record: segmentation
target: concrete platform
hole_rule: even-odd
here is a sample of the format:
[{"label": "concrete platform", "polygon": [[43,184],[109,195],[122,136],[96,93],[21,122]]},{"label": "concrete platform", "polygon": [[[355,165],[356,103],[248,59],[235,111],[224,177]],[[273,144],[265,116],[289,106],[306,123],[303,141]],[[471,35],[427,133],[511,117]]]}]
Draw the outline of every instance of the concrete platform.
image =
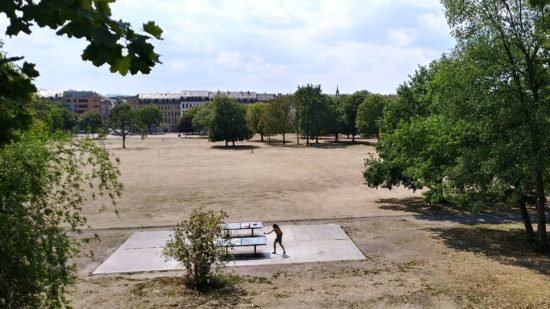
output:
[{"label": "concrete platform", "polygon": [[[283,244],[286,249],[286,255],[282,255],[282,249],[277,244],[277,254],[271,254],[275,237],[275,233],[267,235],[267,245],[258,247],[258,254],[253,254],[253,247],[242,247],[232,250],[233,259],[227,266],[241,266],[312,262],[350,260],[361,260],[366,259],[338,224],[322,224],[320,225],[303,225],[281,226],[283,233]],[[174,270],[182,269],[178,262],[171,260],[166,260],[162,254],[162,249],[171,236],[171,231],[159,231],[135,232],[106,260],[92,274],[122,273],[151,271]],[[269,227],[264,227],[264,231],[269,231]]]}]

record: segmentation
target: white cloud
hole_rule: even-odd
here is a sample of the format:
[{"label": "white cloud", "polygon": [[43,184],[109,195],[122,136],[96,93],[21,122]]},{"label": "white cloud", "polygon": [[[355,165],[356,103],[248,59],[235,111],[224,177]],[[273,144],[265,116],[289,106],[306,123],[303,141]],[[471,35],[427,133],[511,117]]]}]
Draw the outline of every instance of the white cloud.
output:
[{"label": "white cloud", "polygon": [[389,40],[395,44],[399,46],[404,46],[408,45],[413,41],[414,37],[412,30],[408,29],[399,29],[395,30],[390,30],[388,33]]},{"label": "white cloud", "polygon": [[437,14],[429,13],[425,13],[427,14],[420,14],[419,19],[420,23],[428,28],[432,29],[434,31],[444,31],[447,33],[449,28],[448,27],[446,19],[443,13]]},{"label": "white cloud", "polygon": [[[141,75],[123,78],[112,74],[104,67],[99,69],[81,61],[80,56],[85,42],[56,37],[52,30],[39,30],[28,36],[6,39],[5,49],[12,55],[25,55],[28,60],[35,62],[42,75],[37,79],[38,87],[56,89],[89,89],[107,93],[134,93],[142,91],[177,91],[184,86],[202,89],[239,89],[259,91],[290,92],[299,84],[322,83],[325,89],[333,89],[337,82],[342,90],[349,91],[366,88],[372,91],[391,92],[420,64],[425,64],[434,59],[451,46],[441,4],[436,0],[302,0],[166,0],[160,1],[140,0],[118,0],[112,7],[115,18],[131,22],[137,30],[144,21],[155,20],[164,30],[164,41],[152,41],[164,64],[155,67],[150,75]],[[0,27],[7,25],[6,19],[0,16]]]}]

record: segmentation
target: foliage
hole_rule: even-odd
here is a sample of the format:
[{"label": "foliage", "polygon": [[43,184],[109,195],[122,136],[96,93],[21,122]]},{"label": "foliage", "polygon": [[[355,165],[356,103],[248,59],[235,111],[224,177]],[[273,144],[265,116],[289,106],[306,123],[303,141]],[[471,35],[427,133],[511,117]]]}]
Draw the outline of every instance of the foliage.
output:
[{"label": "foliage", "polygon": [[384,96],[378,94],[374,94],[366,97],[363,102],[359,106],[357,112],[356,122],[357,132],[365,136],[374,136],[378,137],[379,133],[379,122],[382,118],[384,109],[384,107],[387,103],[388,99]]},{"label": "foliage", "polygon": [[357,120],[358,108],[369,94],[369,92],[364,90],[365,91],[356,91],[353,95],[349,96],[343,96],[340,102],[343,111],[344,117],[343,128],[342,133],[352,135],[352,142],[355,142],[355,137],[358,133],[358,130],[356,126]]},{"label": "foliage", "polygon": [[337,101],[333,100],[326,96],[325,97],[325,108],[324,112],[321,116],[322,130],[321,132],[324,134],[334,134],[335,138],[335,142],[337,142],[339,133],[343,131],[345,126],[345,117],[344,112],[342,106],[337,103]]},{"label": "foliage", "polygon": [[156,105],[151,103],[143,107],[137,112],[137,116],[142,124],[146,127],[149,134],[152,134],[153,127],[158,126],[162,119],[162,113]]},{"label": "foliage", "polygon": [[35,121],[41,121],[47,131],[52,132],[60,131],[67,132],[72,132],[78,123],[78,120],[76,114],[66,109],[60,101],[53,101],[46,99],[34,97],[30,109]]},{"label": "foliage", "polygon": [[265,133],[266,135],[265,117],[266,103],[254,103],[246,106],[246,121],[248,126],[253,132],[261,135],[261,141],[265,140],[263,139]]},{"label": "foliage", "polygon": [[[5,34],[9,36],[17,35],[22,32],[30,35],[32,25],[54,29],[58,35],[67,35],[68,37],[85,38],[90,44],[83,50],[82,59],[90,61],[97,67],[108,63],[111,71],[125,75],[129,72],[134,75],[139,72],[147,74],[155,64],[160,63],[159,55],[155,53],[152,45],[147,41],[151,38],[161,39],[162,31],[154,22],[150,21],[143,24],[143,31],[147,34],[140,34],[135,32],[129,23],[112,19],[110,5],[111,1],[100,0],[90,1],[69,1],[43,0],[38,2],[28,1],[2,1],[0,12],[5,14],[9,20]],[[25,93],[33,93],[29,91]]]},{"label": "foliage", "polygon": [[327,98],[322,94],[321,85],[316,86],[307,84],[309,85],[299,87],[295,94],[297,105],[297,122],[300,133],[306,136],[306,144],[309,145],[309,138],[313,137],[317,138],[321,133],[323,128],[323,117],[327,107]]},{"label": "foliage", "polygon": [[234,144],[236,140],[240,141],[252,138],[252,131],[247,127],[245,112],[242,106],[236,101],[225,96],[217,95],[211,103],[212,105],[211,109],[212,117],[208,130],[210,141],[225,141],[226,147],[228,146],[228,142],[230,141]]},{"label": "foliage", "polygon": [[120,172],[110,160],[107,152],[88,139],[74,140],[58,135],[22,133],[20,141],[11,143],[0,149],[0,244],[0,308],[40,308],[61,307],[67,303],[64,296],[65,286],[73,282],[74,276],[74,266],[69,265],[69,258],[75,254],[77,248],[74,240],[66,234],[66,227],[75,232],[86,222],[80,212],[83,204],[88,198],[96,198],[96,195],[87,196],[85,188],[91,188],[101,195],[107,194],[114,204],[116,196],[120,195],[123,186],[116,180]]},{"label": "foliage", "polygon": [[542,251],[548,251],[545,217],[545,190],[550,172],[550,163],[546,154],[550,152],[550,103],[548,99],[550,76],[546,66],[548,52],[543,45],[537,26],[543,12],[531,9],[521,1],[488,1],[444,1],[447,16],[458,44],[454,52],[426,68],[422,68],[405,84],[398,89],[399,99],[385,106],[378,148],[380,159],[369,158],[364,175],[369,185],[389,187],[400,184],[413,189],[427,188],[424,193],[429,202],[436,203],[447,200],[457,205],[474,210],[503,204],[521,209],[528,237],[534,237],[526,204],[536,204],[538,229],[537,241]]},{"label": "foliage", "polygon": [[195,132],[195,130],[192,121],[193,121],[193,117],[185,113],[179,118],[179,119],[177,123],[176,128],[178,132],[184,132],[186,133]]},{"label": "foliage", "polygon": [[[32,100],[32,96],[37,90],[31,79],[39,75],[25,63],[21,68],[16,66],[14,62],[22,58],[8,58],[4,53],[0,51],[0,147],[14,140],[18,140],[20,130],[25,130],[29,129],[33,121],[32,115],[30,109],[30,103]],[[3,46],[0,40],[0,48]]]},{"label": "foliage", "polygon": [[91,133],[93,139],[93,135],[99,131],[97,130],[103,127],[103,121],[100,115],[96,112],[85,112],[79,116],[79,121],[78,119],[80,129],[83,130],[87,133]]},{"label": "foliage", "polygon": [[193,115],[192,123],[194,128],[199,132],[208,130],[212,122],[214,117],[213,108],[213,104],[207,103],[196,107],[193,107],[185,113],[189,115]]},{"label": "foliage", "polygon": [[283,138],[283,144],[286,144],[285,134],[289,132],[294,127],[296,103],[294,95],[285,95],[283,96],[278,96],[268,102],[265,112],[265,123],[266,129],[269,134],[282,134]]},{"label": "foliage", "polygon": [[223,268],[226,257],[227,248],[218,245],[218,242],[223,240],[227,235],[221,227],[223,220],[228,215],[223,211],[216,213],[212,210],[206,211],[199,209],[193,209],[189,219],[184,221],[177,225],[171,240],[167,242],[166,246],[163,251],[164,255],[168,258],[172,258],[183,264],[186,270],[185,280],[187,284],[201,292],[207,290],[214,279],[216,274]]},{"label": "foliage", "polygon": [[125,148],[125,144],[126,138],[131,132],[138,132],[144,135],[146,134],[145,130],[144,130],[137,114],[131,107],[128,103],[121,103],[123,104],[116,105],[111,111],[108,118],[108,122],[109,126],[113,129],[115,133],[121,136],[123,141],[123,148]]}]

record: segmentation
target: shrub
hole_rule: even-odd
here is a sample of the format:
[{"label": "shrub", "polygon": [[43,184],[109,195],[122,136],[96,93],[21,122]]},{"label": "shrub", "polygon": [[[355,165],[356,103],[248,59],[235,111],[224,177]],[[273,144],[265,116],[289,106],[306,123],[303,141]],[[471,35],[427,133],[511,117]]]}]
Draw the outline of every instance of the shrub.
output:
[{"label": "shrub", "polygon": [[180,262],[186,268],[186,273],[184,279],[188,287],[194,288],[200,292],[207,290],[215,279],[215,274],[220,272],[223,268],[227,259],[227,249],[218,245],[219,240],[223,239],[228,236],[221,227],[222,220],[228,216],[224,211],[216,212],[211,210],[207,211],[200,209],[194,209],[191,214],[190,218],[178,224],[174,231],[172,239],[168,241],[163,252],[165,257],[174,259]]}]

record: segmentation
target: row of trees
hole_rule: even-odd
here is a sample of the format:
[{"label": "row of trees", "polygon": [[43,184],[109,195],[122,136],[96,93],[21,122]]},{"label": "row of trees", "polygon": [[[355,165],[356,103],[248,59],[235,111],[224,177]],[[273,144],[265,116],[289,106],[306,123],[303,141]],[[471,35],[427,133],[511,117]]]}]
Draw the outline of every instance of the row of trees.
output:
[{"label": "row of trees", "polygon": [[378,136],[378,123],[382,116],[384,106],[393,100],[393,97],[375,94],[371,94],[366,91],[360,91],[350,95],[331,97],[323,94],[320,85],[307,85],[301,87],[292,95],[277,96],[267,103],[258,103],[247,105],[240,105],[237,101],[221,96],[215,98],[212,102],[192,108],[184,113],[178,125],[178,129],[182,132],[195,132],[208,131],[210,140],[215,141],[225,140],[226,142],[247,139],[251,137],[253,133],[259,134],[263,142],[265,134],[269,137],[276,134],[281,134],[283,138],[283,144],[286,144],[286,134],[293,132],[297,134],[297,144],[300,136],[305,136],[308,146],[312,138],[317,144],[319,136],[333,134],[337,142],[339,134],[351,135],[353,143],[357,134],[365,136]]},{"label": "row of trees", "polygon": [[[427,189],[424,194],[428,202],[436,204],[447,201],[456,206],[474,210],[505,205],[518,208],[523,218],[528,239],[535,241],[542,252],[550,252],[546,228],[546,193],[550,188],[550,60],[548,0],[530,4],[525,1],[480,0],[444,0],[446,15],[458,44],[452,52],[426,67],[421,67],[409,80],[398,88],[398,99],[385,106],[381,122],[380,137],[377,149],[380,157],[367,159],[364,175],[369,186],[390,188],[400,185],[414,189]],[[537,233],[533,229],[528,209],[532,204],[536,211]]]}]

